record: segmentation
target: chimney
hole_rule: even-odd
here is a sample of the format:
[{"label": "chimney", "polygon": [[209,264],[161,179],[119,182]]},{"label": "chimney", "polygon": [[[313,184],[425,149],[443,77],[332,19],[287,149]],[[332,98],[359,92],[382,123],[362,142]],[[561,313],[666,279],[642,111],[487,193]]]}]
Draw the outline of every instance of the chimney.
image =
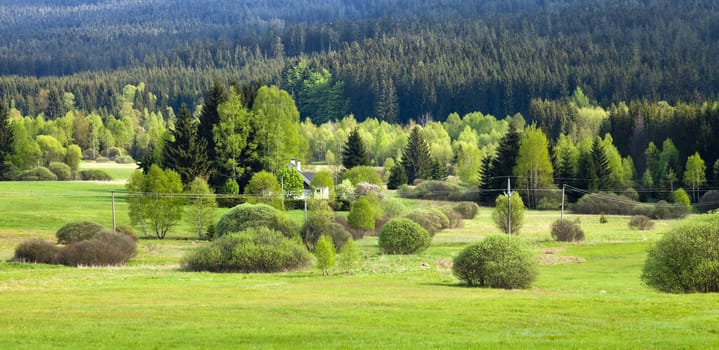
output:
[{"label": "chimney", "polygon": [[290,160],[290,164],[293,168],[294,167],[296,166],[296,162],[295,158],[291,158]]},{"label": "chimney", "polygon": [[296,167],[299,172],[302,172],[301,165],[301,161],[297,161],[297,163]]}]

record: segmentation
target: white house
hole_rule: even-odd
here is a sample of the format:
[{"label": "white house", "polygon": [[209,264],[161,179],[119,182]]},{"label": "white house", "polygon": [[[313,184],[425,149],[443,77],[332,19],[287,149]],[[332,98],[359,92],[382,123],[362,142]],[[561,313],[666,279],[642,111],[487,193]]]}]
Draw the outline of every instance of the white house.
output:
[{"label": "white house", "polygon": [[295,158],[291,158],[288,167],[295,170],[302,176],[303,180],[303,184],[304,192],[303,196],[312,194],[312,196],[316,199],[326,200],[329,199],[329,188],[325,187],[315,188],[314,192],[311,186],[311,182],[314,177],[315,173],[307,172],[303,172],[301,166],[301,161],[296,160]]}]

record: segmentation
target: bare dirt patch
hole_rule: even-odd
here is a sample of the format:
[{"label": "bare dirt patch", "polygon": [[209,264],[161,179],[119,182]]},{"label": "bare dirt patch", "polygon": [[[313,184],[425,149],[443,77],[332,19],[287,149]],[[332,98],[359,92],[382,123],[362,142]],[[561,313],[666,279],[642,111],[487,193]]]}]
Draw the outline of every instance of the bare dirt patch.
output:
[{"label": "bare dirt patch", "polygon": [[584,258],[573,256],[557,255],[566,249],[562,248],[550,248],[544,250],[542,255],[540,257],[540,265],[558,265],[573,264],[582,263],[586,261]]}]

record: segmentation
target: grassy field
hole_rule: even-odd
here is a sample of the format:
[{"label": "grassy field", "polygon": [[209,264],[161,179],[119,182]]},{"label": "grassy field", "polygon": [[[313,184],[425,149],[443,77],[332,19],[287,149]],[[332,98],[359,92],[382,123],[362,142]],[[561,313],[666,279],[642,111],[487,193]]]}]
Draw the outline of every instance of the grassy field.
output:
[{"label": "grassy field", "polygon": [[[330,278],[315,270],[270,275],[191,273],[178,269],[183,255],[204,243],[185,238],[194,237],[181,226],[164,241],[140,239],[139,254],[125,268],[78,268],[0,263],[0,348],[256,348],[269,349],[302,348],[384,349],[449,348],[580,348],[703,349],[719,347],[719,299],[716,294],[675,295],[658,293],[644,286],[639,279],[647,248],[678,221],[660,221],[653,232],[628,231],[626,217],[608,217],[608,224],[600,224],[596,216],[583,215],[579,218],[588,240],[578,244],[552,242],[548,226],[560,216],[558,212],[528,212],[527,223],[519,236],[531,244],[541,264],[539,277],[530,290],[493,290],[462,287],[451,273],[451,260],[466,245],[498,230],[491,224],[489,208],[482,208],[479,216],[461,228],[439,232],[428,250],[416,256],[380,255],[375,236],[359,241],[362,262],[351,276],[336,270]],[[88,219],[109,225],[110,189],[122,189],[122,185],[74,183],[0,183],[0,260],[11,258],[15,244],[30,237],[53,238],[54,231],[65,222]],[[127,223],[126,206],[118,200],[118,221]],[[297,210],[290,215],[300,221],[303,214]]]}]

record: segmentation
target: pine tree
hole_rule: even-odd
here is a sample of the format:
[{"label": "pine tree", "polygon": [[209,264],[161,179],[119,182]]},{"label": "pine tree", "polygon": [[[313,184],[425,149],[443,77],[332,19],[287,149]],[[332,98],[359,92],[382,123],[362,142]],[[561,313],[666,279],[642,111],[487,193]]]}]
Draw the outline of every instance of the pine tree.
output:
[{"label": "pine tree", "polygon": [[[213,83],[210,89],[206,94],[199,119],[200,123],[198,130],[198,139],[206,144],[206,159],[210,162],[212,170],[217,156],[216,151],[216,145],[213,136],[213,128],[220,120],[218,106],[227,100],[227,94],[224,86],[217,78]],[[209,182],[213,188],[218,189],[224,184],[223,178],[217,176],[215,172],[211,170]]]},{"label": "pine tree", "polygon": [[484,203],[488,203],[492,200],[491,191],[489,191],[491,188],[491,165],[493,160],[491,156],[487,155],[482,159],[482,163],[479,172],[478,177],[479,181],[478,185],[479,193],[479,201]]},{"label": "pine tree", "polygon": [[193,119],[187,106],[183,104],[180,109],[178,119],[174,130],[169,131],[173,139],[166,141],[165,145],[163,149],[162,162],[164,168],[174,170],[180,174],[183,185],[187,185],[197,177],[203,177],[207,175],[210,167],[210,163],[206,157],[207,153],[205,140],[198,137],[198,127],[196,123]]},{"label": "pine tree", "polygon": [[432,180],[444,181],[447,179],[448,175],[448,170],[446,165],[435,159],[436,160],[432,160],[431,177]]},{"label": "pine tree", "polygon": [[349,134],[347,142],[343,148],[342,155],[342,164],[346,169],[350,169],[356,166],[361,166],[368,165],[369,163],[366,147],[357,127]]},{"label": "pine tree", "polygon": [[421,134],[419,125],[412,130],[405,149],[402,156],[402,164],[404,168],[408,183],[413,183],[415,179],[426,179],[431,178],[432,164],[432,160],[430,148]]},{"label": "pine tree", "polygon": [[8,159],[12,151],[14,136],[12,127],[8,119],[8,113],[3,103],[0,101],[0,180],[5,180],[9,169]]}]

